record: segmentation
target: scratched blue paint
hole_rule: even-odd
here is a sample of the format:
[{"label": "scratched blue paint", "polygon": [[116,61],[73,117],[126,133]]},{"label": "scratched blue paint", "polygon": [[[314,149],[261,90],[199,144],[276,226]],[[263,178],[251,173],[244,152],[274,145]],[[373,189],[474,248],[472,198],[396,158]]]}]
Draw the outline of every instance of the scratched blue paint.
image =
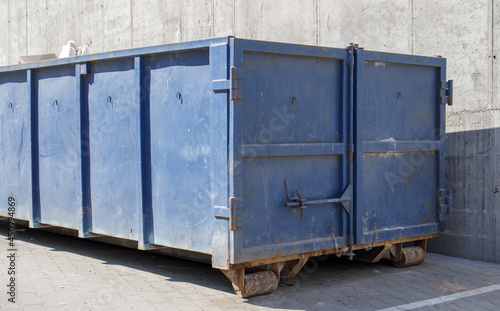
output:
[{"label": "scratched blue paint", "polygon": [[31,137],[30,114],[30,106],[27,94],[27,77],[26,72],[16,72],[8,75],[4,74],[0,76],[0,172],[2,172],[0,179],[0,215],[7,215],[8,211],[8,198],[13,197],[16,201],[16,218],[26,220],[30,219],[32,207],[31,184]]},{"label": "scratched blue paint", "polygon": [[141,208],[141,177],[136,171],[136,165],[141,161],[138,142],[140,142],[140,106],[134,102],[134,63],[132,58],[122,60],[115,60],[92,63],[89,67],[90,72],[86,78],[88,90],[89,116],[89,140],[92,219],[92,233],[111,235],[136,241],[138,233],[137,213]]},{"label": "scratched blue paint", "polygon": [[[136,241],[140,249],[154,249],[195,259],[211,257],[214,268],[228,268],[232,264],[351,246],[360,244],[436,233],[443,229],[443,215],[439,213],[438,189],[444,189],[444,106],[440,104],[440,82],[446,80],[445,59],[346,49],[338,49],[237,39],[228,37],[128,50],[0,68],[0,168],[4,173],[0,185],[0,200],[12,194],[19,197],[19,218],[30,220],[32,226],[53,225],[77,229],[80,237],[109,236]],[[336,199],[347,198],[345,202],[307,205],[307,201]],[[305,210],[284,206],[287,201],[305,200]],[[1,204],[0,215],[6,216],[6,209]]]},{"label": "scratched blue paint", "polygon": [[[340,197],[344,191],[341,179],[341,162],[339,156],[303,156],[299,157],[280,157],[248,158],[244,160],[243,184],[245,203],[239,224],[243,227],[243,248],[250,248],[260,247],[268,245],[279,248],[280,244],[323,238],[330,241],[333,248],[333,237],[329,227],[333,230],[335,236],[344,237],[345,233],[342,226],[342,222],[344,211],[341,204],[335,203],[316,205],[305,209],[302,219],[300,209],[285,208],[282,203],[288,200],[284,188],[284,179],[287,179],[289,195],[293,196],[297,188],[306,199],[311,200]],[[313,183],[309,181],[314,180],[318,183]]]},{"label": "scratched blue paint", "polygon": [[76,93],[75,86],[76,82],[74,66],[61,66],[48,68],[35,74],[38,92],[37,97],[38,111],[39,151],[40,205],[41,217],[40,222],[47,224],[77,229],[79,227],[82,195],[81,188],[81,176],[80,127],[79,120],[80,110],[76,103]]},{"label": "scratched blue paint", "polygon": [[[209,53],[208,48],[180,53],[168,53],[145,58],[145,66],[148,83],[151,117],[151,147],[152,201],[155,243],[172,247],[207,253],[211,253],[211,224],[213,220],[210,159],[212,143],[216,146],[215,137],[210,136],[210,121],[211,98],[213,93],[210,74]],[[168,228],[178,228],[173,230]]]},{"label": "scratched blue paint", "polygon": [[373,52],[358,50],[356,60],[356,81],[357,99],[355,103],[356,115],[356,148],[355,177],[356,205],[355,213],[356,243],[367,243],[375,240],[384,240],[438,232],[444,226],[440,221],[437,191],[444,188],[444,114],[445,106],[440,104],[440,81],[445,79],[445,59]]}]

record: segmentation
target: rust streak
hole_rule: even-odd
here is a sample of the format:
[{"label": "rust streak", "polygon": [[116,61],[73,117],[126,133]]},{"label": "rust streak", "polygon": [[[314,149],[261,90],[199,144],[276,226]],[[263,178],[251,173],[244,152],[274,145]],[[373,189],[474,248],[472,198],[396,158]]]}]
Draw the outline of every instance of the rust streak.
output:
[{"label": "rust streak", "polygon": [[409,167],[407,181],[408,179],[408,185],[410,185],[410,181],[411,169],[411,165],[410,163]]}]

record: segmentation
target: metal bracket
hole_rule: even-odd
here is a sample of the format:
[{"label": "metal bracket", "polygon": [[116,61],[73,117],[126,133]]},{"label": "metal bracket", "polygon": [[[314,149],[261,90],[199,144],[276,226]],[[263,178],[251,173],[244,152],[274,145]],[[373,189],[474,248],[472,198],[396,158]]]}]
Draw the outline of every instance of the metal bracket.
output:
[{"label": "metal bracket", "polygon": [[89,72],[88,67],[86,63],[82,63],[80,67],[80,74],[83,75],[87,75]]},{"label": "metal bracket", "polygon": [[221,270],[230,281],[239,289],[243,289],[245,284],[245,277],[244,268],[236,268],[238,269],[226,270]]},{"label": "metal bracket", "polygon": [[300,255],[298,259],[287,261],[284,266],[281,270],[281,277],[286,278],[290,278],[294,277],[299,273],[301,269],[306,263],[308,261],[309,257],[303,254],[301,255]]},{"label": "metal bracket", "polygon": [[447,104],[450,106],[454,105],[453,104],[453,80],[448,80],[450,81],[441,81],[440,90],[441,105]]},{"label": "metal bracket", "polygon": [[438,196],[440,209],[440,213],[443,214],[451,214],[452,208],[452,193],[451,189],[440,189],[438,192]]},{"label": "metal bracket", "polygon": [[215,206],[214,209],[214,217],[218,219],[223,219],[228,220],[229,224],[229,230],[231,231],[235,231],[235,222],[234,211],[230,208],[223,207],[219,206]]},{"label": "metal bracket", "polygon": [[390,248],[390,253],[392,257],[395,261],[401,261],[402,257],[402,252],[403,246],[402,248],[402,243],[395,243],[397,244],[393,244]]},{"label": "metal bracket", "polygon": [[229,80],[222,79],[218,80],[212,80],[212,89],[217,92],[220,91],[225,91],[229,90],[230,101],[238,101],[242,100],[241,95],[241,90],[238,86],[238,82],[243,80],[237,76],[237,71],[244,71],[241,69],[234,67],[234,66],[230,68],[230,76]]},{"label": "metal bracket", "polygon": [[351,190],[351,184],[346,189],[343,194],[340,198],[336,198],[319,200],[314,200],[308,201],[300,196],[300,198],[294,198],[290,201],[285,203],[285,207],[297,208],[299,207],[303,209],[307,207],[307,205],[316,205],[332,203],[341,203],[346,213],[350,214]]}]

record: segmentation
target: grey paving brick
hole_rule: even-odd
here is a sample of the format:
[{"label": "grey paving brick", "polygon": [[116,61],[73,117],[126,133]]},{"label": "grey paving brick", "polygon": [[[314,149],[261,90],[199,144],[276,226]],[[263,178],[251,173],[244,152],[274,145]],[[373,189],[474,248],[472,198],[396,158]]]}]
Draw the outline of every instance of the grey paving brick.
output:
[{"label": "grey paving brick", "polygon": [[55,300],[44,299],[42,305],[43,303],[44,308],[64,308],[66,307],[66,303],[59,301],[61,300],[53,299]]},{"label": "grey paving brick", "polygon": [[24,304],[22,310],[25,311],[40,311],[40,305],[32,305],[24,306]]},{"label": "grey paving brick", "polygon": [[142,301],[136,301],[130,302],[130,306],[134,309],[148,308],[151,310],[156,308],[157,307],[144,300]]},{"label": "grey paving brick", "polygon": [[0,310],[22,310],[22,306],[18,303],[14,303],[6,302],[4,303],[2,300],[2,304],[0,306]]},{"label": "grey paving brick", "polygon": [[[230,282],[219,272],[206,265],[155,254],[151,255],[144,252],[88,241],[48,234],[43,232],[29,230],[19,235],[18,243],[22,253],[18,262],[19,270],[18,297],[20,302],[13,307],[0,300],[0,310],[21,310],[25,308],[37,310],[69,310],[73,311],[94,310],[273,310],[376,310],[449,295],[500,283],[500,265],[453,258],[429,253],[426,262],[422,265],[405,269],[396,269],[386,263],[370,264],[340,260],[330,257],[325,261],[318,261],[316,267],[302,271],[297,278],[282,281],[277,291],[272,294],[248,299],[241,299],[233,294]],[[497,310],[500,303],[500,290],[479,295],[427,306],[419,310]],[[0,268],[5,262],[0,257]]]}]

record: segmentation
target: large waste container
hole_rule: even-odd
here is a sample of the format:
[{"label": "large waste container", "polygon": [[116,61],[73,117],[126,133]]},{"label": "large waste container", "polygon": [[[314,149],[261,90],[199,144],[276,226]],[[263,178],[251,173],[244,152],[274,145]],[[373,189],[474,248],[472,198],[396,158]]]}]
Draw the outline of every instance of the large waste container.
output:
[{"label": "large waste container", "polygon": [[[343,49],[266,42],[225,37],[221,38],[83,56],[0,68],[0,188],[1,216],[8,217],[8,198],[16,199],[16,218],[28,221],[31,228],[70,228],[82,238],[117,238],[143,250],[153,250],[197,260],[211,260],[212,266],[223,271],[241,297],[272,292],[280,277],[293,277],[311,256],[334,254],[371,262],[378,261],[388,250],[396,267],[417,264],[424,260],[426,241],[437,236],[444,225],[444,214],[450,212],[451,193],[444,188],[445,105],[452,103],[452,83],[445,78],[445,58],[415,56],[366,51],[353,45]],[[265,266],[268,270],[245,275],[245,267]],[[413,242],[414,246],[402,247],[405,242]]]}]

